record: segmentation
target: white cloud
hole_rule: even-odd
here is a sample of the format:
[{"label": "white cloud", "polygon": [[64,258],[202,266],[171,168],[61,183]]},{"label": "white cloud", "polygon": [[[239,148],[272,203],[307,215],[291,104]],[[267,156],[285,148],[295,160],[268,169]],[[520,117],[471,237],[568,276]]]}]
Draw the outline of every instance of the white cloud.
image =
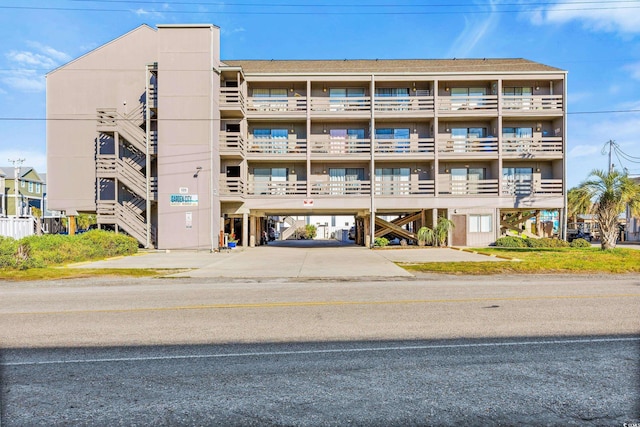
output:
[{"label": "white cloud", "polygon": [[574,147],[569,151],[568,156],[570,158],[584,157],[593,155],[597,153],[601,150],[601,146],[585,145],[579,145]]},{"label": "white cloud", "polygon": [[134,11],[133,11],[136,15],[140,16],[157,18],[164,19],[164,17],[163,13],[153,10],[146,10],[142,8],[139,8]]},{"label": "white cloud", "polygon": [[640,33],[640,14],[635,4],[617,2],[614,0],[608,0],[595,3],[587,3],[571,0],[564,0],[546,9],[546,11],[534,13],[531,22],[535,24],[565,24],[572,21],[581,22],[584,28],[591,31],[604,32],[617,32],[623,34],[631,34]]},{"label": "white cloud", "polygon": [[495,12],[496,8],[496,1],[490,1],[489,6],[492,13],[487,16],[482,15],[482,18],[477,18],[470,20],[465,17],[465,26],[463,30],[453,43],[446,56],[451,57],[468,57],[475,47],[496,24],[499,18]]},{"label": "white cloud", "polygon": [[44,73],[55,68],[61,64],[72,59],[69,55],[39,42],[31,41],[26,41],[25,44],[29,46],[32,50],[12,50],[5,53],[11,69],[0,72],[0,82],[10,88],[24,92],[41,92],[45,90],[45,84]]}]

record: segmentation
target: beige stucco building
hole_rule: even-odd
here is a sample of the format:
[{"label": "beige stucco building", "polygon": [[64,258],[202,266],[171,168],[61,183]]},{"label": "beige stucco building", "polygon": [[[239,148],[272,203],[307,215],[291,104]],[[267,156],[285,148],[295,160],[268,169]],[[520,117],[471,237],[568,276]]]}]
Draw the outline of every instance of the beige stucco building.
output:
[{"label": "beige stucco building", "polygon": [[389,233],[411,241],[420,225],[431,226],[439,215],[452,219],[456,226],[449,240],[452,245],[487,245],[499,237],[501,227],[549,210],[562,213],[565,205],[566,71],[523,59],[371,60],[254,61],[220,59],[219,28],[211,25],[159,25],[157,30],[144,25],[47,74],[47,130],[49,207],[70,212],[97,212],[100,225],[111,225],[134,236],[145,246],[165,249],[216,248],[223,244],[220,232],[234,232],[246,247],[256,244],[272,219],[300,215],[354,215],[360,244],[370,244],[372,238]]}]

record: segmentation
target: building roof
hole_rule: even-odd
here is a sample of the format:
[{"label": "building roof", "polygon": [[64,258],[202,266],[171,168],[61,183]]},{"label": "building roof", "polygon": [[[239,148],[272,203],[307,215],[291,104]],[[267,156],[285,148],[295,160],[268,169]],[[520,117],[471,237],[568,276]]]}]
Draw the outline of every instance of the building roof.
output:
[{"label": "building roof", "polygon": [[[25,166],[20,166],[20,178],[22,179],[32,171],[34,172],[38,179],[34,180],[35,179],[29,179],[29,181],[36,182],[43,182],[40,176],[37,172],[33,167]],[[4,175],[5,179],[12,180],[10,179],[15,179],[15,168],[12,166],[2,166],[0,169],[0,176]]]},{"label": "building roof", "polygon": [[276,74],[281,73],[444,73],[519,72],[564,72],[564,70],[521,58],[489,59],[455,59],[409,59],[355,60],[351,59],[337,60],[223,60],[224,64],[231,67],[241,67],[246,74],[258,73]]}]

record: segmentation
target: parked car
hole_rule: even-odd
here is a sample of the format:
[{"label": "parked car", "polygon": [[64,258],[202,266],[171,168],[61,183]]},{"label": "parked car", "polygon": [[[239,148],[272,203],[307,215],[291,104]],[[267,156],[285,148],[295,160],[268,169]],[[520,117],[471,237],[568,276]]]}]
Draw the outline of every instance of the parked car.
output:
[{"label": "parked car", "polygon": [[567,241],[570,242],[576,239],[581,238],[586,240],[590,242],[594,239],[591,233],[587,231],[586,232],[581,229],[568,229],[567,232]]},{"label": "parked car", "polygon": [[351,240],[355,240],[356,236],[356,231],[355,226],[352,226],[349,230],[348,235],[348,239]]}]

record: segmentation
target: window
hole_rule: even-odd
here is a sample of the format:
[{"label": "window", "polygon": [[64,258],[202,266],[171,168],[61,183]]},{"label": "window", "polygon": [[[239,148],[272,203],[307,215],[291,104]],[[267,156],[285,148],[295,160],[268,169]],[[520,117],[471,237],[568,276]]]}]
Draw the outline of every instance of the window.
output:
[{"label": "window", "polygon": [[255,194],[271,194],[282,195],[286,194],[287,168],[254,168],[254,178],[255,186],[254,190]]},{"label": "window", "polygon": [[254,140],[257,146],[258,151],[266,153],[287,153],[288,129],[254,129],[253,132]]},{"label": "window", "polygon": [[482,168],[451,168],[451,194],[478,194],[480,181],[485,179],[485,170]]},{"label": "window", "polygon": [[376,88],[375,93],[376,97],[405,97],[409,96],[409,88]]},{"label": "window", "polygon": [[329,168],[330,190],[330,194],[335,194],[339,195],[344,194],[360,194],[361,191],[360,186],[360,182],[364,180],[364,168]]},{"label": "window", "polygon": [[503,170],[503,193],[512,195],[525,194],[531,194],[533,181],[533,168],[515,168],[505,167]]},{"label": "window", "polygon": [[287,88],[279,89],[270,89],[256,88],[252,90],[253,96],[253,106],[257,109],[263,111],[285,111],[287,106]]},{"label": "window", "polygon": [[394,152],[403,153],[409,151],[410,137],[410,130],[407,128],[380,128],[375,131],[377,144],[381,152]]},{"label": "window", "polygon": [[365,131],[364,129],[330,129],[330,153],[352,153],[365,152],[366,150],[363,146]]},{"label": "window", "polygon": [[451,97],[456,99],[452,100],[451,108],[454,110],[462,109],[460,110],[471,109],[484,105],[484,97],[486,94],[486,89],[481,87],[469,88],[451,88]]},{"label": "window", "polygon": [[28,182],[28,192],[32,193],[34,189],[34,183],[32,182]]},{"label": "window", "polygon": [[451,135],[453,140],[452,144],[453,151],[456,152],[477,151],[472,149],[473,142],[478,143],[478,139],[486,137],[486,128],[451,128]]},{"label": "window", "polygon": [[40,183],[36,183],[35,189],[36,193],[40,193],[41,191],[41,185]]},{"label": "window", "polygon": [[483,233],[492,232],[492,214],[484,214],[482,215],[469,215],[469,232],[474,233]]},{"label": "window", "polygon": [[376,168],[375,172],[376,190],[376,194],[399,195],[405,195],[410,193],[410,168]]},{"label": "window", "polygon": [[25,186],[25,181],[21,180],[20,183],[20,185],[23,189]]},{"label": "window", "polygon": [[365,95],[365,88],[329,88],[330,107],[330,111],[359,110],[365,105],[363,99],[349,100],[345,98],[363,98]]},{"label": "window", "polygon": [[503,87],[504,107],[508,109],[529,109],[531,105],[532,87]]}]

